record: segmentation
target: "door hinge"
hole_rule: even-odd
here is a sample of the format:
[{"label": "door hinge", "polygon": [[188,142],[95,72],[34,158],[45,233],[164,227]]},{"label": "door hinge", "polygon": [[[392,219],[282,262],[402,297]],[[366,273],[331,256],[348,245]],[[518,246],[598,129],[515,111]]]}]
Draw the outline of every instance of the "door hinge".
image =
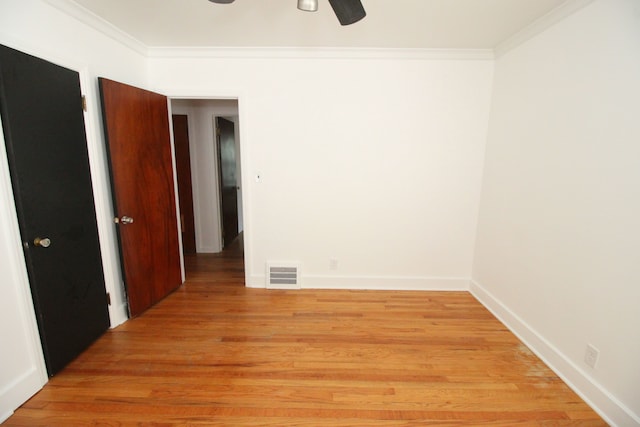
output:
[{"label": "door hinge", "polygon": [[107,304],[110,306],[111,304],[111,297],[109,292],[106,293]]},{"label": "door hinge", "polygon": [[216,134],[219,138],[221,134],[221,129],[220,127],[216,127]]},{"label": "door hinge", "polygon": [[81,96],[82,108],[84,112],[87,112],[87,105],[86,96],[84,95]]}]

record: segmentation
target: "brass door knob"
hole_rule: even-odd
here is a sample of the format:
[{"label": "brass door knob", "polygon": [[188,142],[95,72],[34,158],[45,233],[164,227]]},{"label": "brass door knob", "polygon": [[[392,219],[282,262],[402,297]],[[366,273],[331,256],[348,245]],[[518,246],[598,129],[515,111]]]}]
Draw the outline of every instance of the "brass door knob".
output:
[{"label": "brass door knob", "polygon": [[48,248],[51,244],[51,240],[48,238],[44,238],[36,237],[33,242],[35,246],[44,248]]},{"label": "brass door knob", "polygon": [[125,225],[128,224],[132,224],[134,221],[135,220],[131,217],[127,216],[123,216],[120,218],[117,217],[113,219],[116,224],[121,224]]}]

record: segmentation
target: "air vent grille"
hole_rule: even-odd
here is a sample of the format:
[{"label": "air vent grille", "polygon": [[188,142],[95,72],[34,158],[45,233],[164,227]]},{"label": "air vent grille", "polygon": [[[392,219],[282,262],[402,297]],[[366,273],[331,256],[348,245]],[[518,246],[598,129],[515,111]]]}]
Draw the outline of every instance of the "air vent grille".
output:
[{"label": "air vent grille", "polygon": [[267,288],[272,289],[300,289],[299,278],[299,269],[297,265],[289,264],[285,265],[281,264],[269,264],[267,267]]}]

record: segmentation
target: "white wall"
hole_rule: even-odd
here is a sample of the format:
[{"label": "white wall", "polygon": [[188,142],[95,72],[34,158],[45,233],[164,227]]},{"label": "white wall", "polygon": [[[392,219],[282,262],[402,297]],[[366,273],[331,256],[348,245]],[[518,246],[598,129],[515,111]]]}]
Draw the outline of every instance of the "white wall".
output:
[{"label": "white wall", "polygon": [[[497,60],[475,260],[473,292],[526,341],[612,423],[622,426],[640,425],[640,197],[640,3],[636,0],[599,0]],[[584,363],[587,342],[601,351],[595,370]]]},{"label": "white wall", "polygon": [[201,253],[215,253],[222,250],[219,183],[219,176],[215,136],[214,135],[214,116],[228,117],[238,122],[238,105],[237,100],[194,99],[172,99],[172,114],[186,114],[188,118],[190,152],[192,172],[192,186],[194,202],[194,211],[196,234],[196,252]]},{"label": "white wall", "polygon": [[[266,261],[300,261],[304,286],[321,287],[419,289],[466,289],[473,272],[472,291],[608,418],[619,425],[636,425],[640,411],[638,396],[640,349],[638,299],[639,183],[639,80],[640,4],[635,0],[600,0],[498,59],[495,80],[493,60],[483,55],[370,52],[243,51],[155,53],[149,59],[56,10],[43,0],[4,0],[0,5],[0,42],[82,72],[83,85],[89,99],[88,136],[107,286],[116,302],[110,313],[117,323],[124,320],[124,301],[121,291],[95,76],[101,76],[152,89],[174,97],[238,98],[242,153],[246,255],[249,286],[263,286]],[[0,230],[7,238],[0,243],[0,326],[3,352],[0,367],[0,418],[7,415],[27,392],[45,381],[22,257],[4,154],[0,146]],[[587,341],[602,352],[595,371],[582,363]],[[490,105],[491,115],[481,208],[478,213]],[[330,269],[330,259],[337,259],[337,269]],[[206,165],[198,173],[215,172]]]},{"label": "white wall", "polygon": [[[313,53],[292,58],[228,57],[152,57],[150,61],[150,84],[159,91],[175,96],[206,96],[225,93],[238,97],[245,200],[245,228],[247,272],[250,286],[263,286],[266,261],[300,261],[303,286],[324,287],[378,287],[382,288],[467,289],[470,277],[493,68],[491,59],[441,59],[427,55],[404,58],[366,57],[356,58],[313,57]],[[330,258],[338,259],[338,269],[330,270]]]},{"label": "white wall", "polygon": [[[96,76],[103,76],[133,84],[144,85],[146,81],[146,66],[145,57],[68,16],[41,0],[3,0],[0,4],[0,43],[75,70],[81,72],[81,83],[89,105],[89,111],[86,115],[88,145],[96,203],[97,215],[107,290],[111,293],[113,304],[109,309],[113,326],[126,319],[113,222],[104,144],[102,138]],[[0,139],[0,233],[3,237],[0,247],[0,345],[2,357],[0,361],[0,421],[7,416],[47,380],[32,306],[11,190],[3,138]]]},{"label": "white wall", "polygon": [[[386,52],[351,56],[353,52],[306,53],[256,57],[190,57],[146,59],[143,46],[137,51],[124,46],[120,40],[136,45],[121,34],[106,36],[70,16],[51,6],[68,7],[69,3],[40,0],[4,0],[0,5],[0,42],[81,72],[83,88],[90,105],[86,115],[89,150],[106,282],[115,304],[109,308],[113,325],[126,319],[119,270],[96,78],[102,76],[143,87],[150,87],[173,97],[238,98],[243,176],[247,272],[250,286],[264,286],[264,266],[267,261],[292,260],[302,262],[304,284],[319,287],[362,287],[440,289],[465,289],[470,278],[484,148],[494,61],[487,55],[409,53],[397,55]],[[38,337],[24,335],[35,327],[24,266],[20,246],[5,160],[0,158],[1,234],[10,237],[1,248],[0,266],[4,285],[2,297],[17,309],[0,311],[4,347],[13,349],[0,368],[3,418],[21,402],[19,387],[30,374],[36,386],[44,381]],[[329,270],[329,258],[338,260],[338,269]]]},{"label": "white wall", "polygon": [[0,223],[3,237],[0,241],[0,346],[0,406],[0,422],[7,418],[15,408],[25,401],[46,382],[47,378],[29,286],[19,235],[14,200],[12,196],[5,146],[4,135],[0,131]]}]

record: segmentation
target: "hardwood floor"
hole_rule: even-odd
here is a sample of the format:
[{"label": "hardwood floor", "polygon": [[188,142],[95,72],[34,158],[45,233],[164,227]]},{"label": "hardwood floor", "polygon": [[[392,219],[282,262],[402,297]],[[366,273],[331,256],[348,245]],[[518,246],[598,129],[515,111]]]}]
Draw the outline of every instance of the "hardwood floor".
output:
[{"label": "hardwood floor", "polygon": [[530,426],[600,426],[607,425],[570,389],[467,292],[409,292],[313,290],[283,291],[244,288],[243,284],[242,243],[219,255],[200,255],[187,258],[188,277],[185,285],[141,316],[108,332],[6,421],[7,426],[114,426],[137,425],[160,426],[185,425],[237,426]]}]

